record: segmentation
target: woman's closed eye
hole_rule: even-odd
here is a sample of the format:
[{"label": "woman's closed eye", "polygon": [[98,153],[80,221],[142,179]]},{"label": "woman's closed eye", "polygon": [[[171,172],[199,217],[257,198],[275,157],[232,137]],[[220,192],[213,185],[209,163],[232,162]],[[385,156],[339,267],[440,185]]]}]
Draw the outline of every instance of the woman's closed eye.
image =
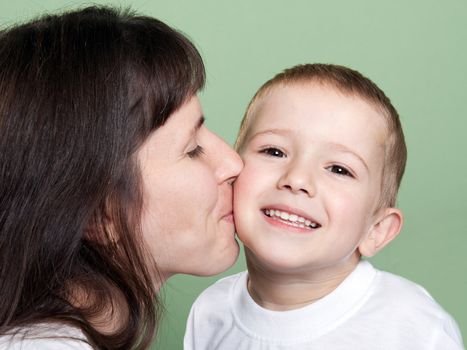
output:
[{"label": "woman's closed eye", "polygon": [[202,146],[198,145],[194,148],[194,149],[188,152],[187,153],[188,156],[193,159],[198,157],[204,154],[204,150]]},{"label": "woman's closed eye", "polygon": [[332,165],[326,168],[326,169],[333,173],[337,174],[341,176],[347,176],[352,178],[356,177],[352,174],[353,173],[344,167],[339,165]]},{"label": "woman's closed eye", "polygon": [[261,153],[265,154],[272,157],[286,158],[286,154],[282,151],[279,149],[275,147],[267,147],[260,150],[260,154]]}]

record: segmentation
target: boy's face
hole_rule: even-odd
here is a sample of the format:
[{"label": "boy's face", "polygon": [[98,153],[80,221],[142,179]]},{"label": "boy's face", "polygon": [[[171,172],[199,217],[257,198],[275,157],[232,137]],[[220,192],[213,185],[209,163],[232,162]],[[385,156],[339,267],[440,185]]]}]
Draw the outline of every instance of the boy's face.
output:
[{"label": "boy's face", "polygon": [[330,87],[317,84],[296,84],[287,86],[276,86],[258,102],[255,114],[241,155],[244,161],[244,169],[235,183],[234,204],[235,221],[239,237],[261,264],[278,271],[293,272],[318,270],[337,271],[354,261],[360,244],[366,237],[375,220],[379,202],[386,130],[384,118],[369,104],[358,97],[346,96]]}]

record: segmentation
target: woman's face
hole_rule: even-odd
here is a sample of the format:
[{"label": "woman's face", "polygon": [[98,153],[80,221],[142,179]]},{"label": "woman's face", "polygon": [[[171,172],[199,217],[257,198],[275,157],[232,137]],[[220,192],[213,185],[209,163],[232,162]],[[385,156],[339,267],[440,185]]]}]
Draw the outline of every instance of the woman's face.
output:
[{"label": "woman's face", "polygon": [[239,249],[234,234],[234,225],[232,211],[232,182],[242,169],[242,163],[238,155],[223,141],[204,126],[201,108],[198,97],[194,96],[169,117],[166,123],[151,134],[139,150],[138,159],[142,174],[143,192],[142,231],[148,249],[155,261],[163,279],[177,273],[200,275],[212,275],[224,271],[234,263],[238,255]]}]

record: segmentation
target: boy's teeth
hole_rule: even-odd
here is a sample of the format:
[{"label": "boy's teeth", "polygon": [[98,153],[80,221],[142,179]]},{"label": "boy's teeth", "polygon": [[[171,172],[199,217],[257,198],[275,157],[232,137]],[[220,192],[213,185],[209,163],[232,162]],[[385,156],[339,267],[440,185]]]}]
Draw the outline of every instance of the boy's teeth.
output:
[{"label": "boy's teeth", "polygon": [[316,223],[295,214],[291,214],[286,212],[272,209],[266,209],[264,211],[267,216],[274,217],[272,216],[277,217],[285,221],[288,221],[300,227],[305,227],[318,228],[320,225]]}]

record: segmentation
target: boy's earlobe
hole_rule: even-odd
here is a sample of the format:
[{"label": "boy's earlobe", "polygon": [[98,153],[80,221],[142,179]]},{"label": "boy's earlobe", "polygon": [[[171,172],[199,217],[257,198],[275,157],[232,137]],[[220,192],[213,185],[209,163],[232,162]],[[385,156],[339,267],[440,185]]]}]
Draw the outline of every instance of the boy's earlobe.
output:
[{"label": "boy's earlobe", "polygon": [[359,246],[358,249],[361,255],[368,257],[374,256],[378,252],[394,239],[399,234],[402,227],[403,219],[402,212],[396,208],[385,208],[379,218],[371,228],[367,236]]}]

